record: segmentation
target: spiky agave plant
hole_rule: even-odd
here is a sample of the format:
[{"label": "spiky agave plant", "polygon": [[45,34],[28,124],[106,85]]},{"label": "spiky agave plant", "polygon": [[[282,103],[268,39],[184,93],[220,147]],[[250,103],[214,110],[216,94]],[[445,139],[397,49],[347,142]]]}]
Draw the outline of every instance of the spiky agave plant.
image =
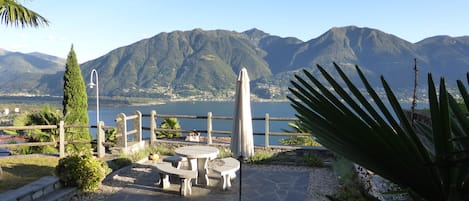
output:
[{"label": "spiky agave plant", "polygon": [[[441,79],[438,95],[431,74],[428,75],[429,104],[432,122],[430,126],[419,122],[413,128],[390,87],[381,75],[381,81],[391,108],[389,109],[371,86],[360,69],[356,66],[357,73],[366,90],[367,94],[361,92],[356,86],[334,62],[334,67],[348,90],[343,89],[343,85],[339,84],[322,66],[316,65],[327,83],[323,84],[309,72],[304,70],[304,76],[295,75],[296,80],[291,80],[292,86],[288,89],[293,93],[288,98],[297,112],[297,116],[307,129],[314,133],[319,143],[342,156],[409,190],[411,196],[417,200],[439,200],[456,201],[469,200],[469,122],[466,115],[446,89],[445,80]],[[462,82],[458,81],[458,87],[466,107],[469,107],[469,95]],[[329,84],[334,90],[328,89]],[[367,100],[368,95],[373,101]]]}]

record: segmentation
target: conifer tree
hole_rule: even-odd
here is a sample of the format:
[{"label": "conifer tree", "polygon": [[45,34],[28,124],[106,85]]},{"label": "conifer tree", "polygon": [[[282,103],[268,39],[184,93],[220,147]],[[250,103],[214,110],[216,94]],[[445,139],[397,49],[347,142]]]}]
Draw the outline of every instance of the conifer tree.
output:
[{"label": "conifer tree", "polygon": [[[71,125],[78,125],[89,126],[89,121],[87,112],[88,106],[87,100],[86,87],[81,72],[80,67],[77,61],[77,58],[72,45],[72,46],[67,58],[64,76],[64,87],[63,106],[63,110],[64,120],[66,124]],[[66,131],[66,141],[76,141],[91,142],[91,135],[88,128],[68,128]],[[85,145],[76,145],[67,147],[67,151],[83,151],[87,148],[91,148],[89,144]]]}]

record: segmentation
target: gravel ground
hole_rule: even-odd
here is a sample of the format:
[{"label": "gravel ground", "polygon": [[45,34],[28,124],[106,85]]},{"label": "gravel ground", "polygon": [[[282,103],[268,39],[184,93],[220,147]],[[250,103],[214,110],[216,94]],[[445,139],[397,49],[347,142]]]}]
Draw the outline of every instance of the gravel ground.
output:
[{"label": "gravel ground", "polygon": [[[309,172],[309,182],[307,191],[307,200],[322,201],[330,201],[324,196],[333,194],[336,190],[337,185],[337,181],[330,167],[320,168],[313,168],[302,166],[272,165],[255,165],[245,164],[246,168],[259,169],[267,171],[305,171]],[[100,201],[105,201],[111,196],[118,192],[128,185],[136,180],[136,178],[148,176],[151,170],[143,165],[146,162],[140,162],[143,164],[134,164],[117,171],[108,176],[103,182],[103,184],[98,191],[92,192],[84,192],[72,197],[71,201],[89,201],[93,200]]]}]

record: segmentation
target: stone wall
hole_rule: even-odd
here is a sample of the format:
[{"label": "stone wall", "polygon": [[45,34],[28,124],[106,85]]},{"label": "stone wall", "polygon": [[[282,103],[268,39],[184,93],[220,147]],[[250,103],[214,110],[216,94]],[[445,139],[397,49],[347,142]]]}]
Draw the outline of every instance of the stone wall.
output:
[{"label": "stone wall", "polygon": [[369,194],[382,201],[392,200],[393,201],[404,201],[409,200],[408,194],[397,185],[382,177],[358,165],[355,165],[355,170],[357,171],[358,175],[359,182],[361,182],[365,189]]}]

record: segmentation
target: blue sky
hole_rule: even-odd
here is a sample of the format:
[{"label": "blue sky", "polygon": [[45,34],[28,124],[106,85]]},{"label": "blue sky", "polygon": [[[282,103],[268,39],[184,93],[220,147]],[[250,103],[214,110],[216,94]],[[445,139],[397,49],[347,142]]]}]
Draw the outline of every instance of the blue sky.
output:
[{"label": "blue sky", "polygon": [[270,34],[285,37],[296,37],[305,41],[315,38],[332,28],[352,25],[373,28],[392,34],[411,42],[417,42],[427,37],[438,35],[462,36],[469,35],[468,13],[469,1],[459,0],[436,1],[426,0],[405,0],[383,1],[378,0],[330,1],[294,0],[283,1],[277,0],[126,0],[18,0],[25,6],[41,14],[51,22],[48,27],[34,28],[18,28],[1,25],[2,36],[0,40],[0,47],[9,51],[30,52],[40,52],[66,58],[72,43],[80,63],[97,58],[116,48],[125,46],[160,33],[178,30],[184,31],[199,28],[206,30],[223,29],[241,32],[253,28],[257,28]]}]

